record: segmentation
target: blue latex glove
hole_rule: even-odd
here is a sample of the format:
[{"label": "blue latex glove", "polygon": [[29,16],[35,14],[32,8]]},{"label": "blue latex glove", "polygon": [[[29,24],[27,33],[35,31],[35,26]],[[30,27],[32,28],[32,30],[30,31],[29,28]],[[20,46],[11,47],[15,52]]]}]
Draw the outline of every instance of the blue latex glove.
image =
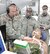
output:
[{"label": "blue latex glove", "polygon": [[47,38],[47,36],[45,31],[42,31],[41,35],[43,36],[41,38],[44,42]]}]

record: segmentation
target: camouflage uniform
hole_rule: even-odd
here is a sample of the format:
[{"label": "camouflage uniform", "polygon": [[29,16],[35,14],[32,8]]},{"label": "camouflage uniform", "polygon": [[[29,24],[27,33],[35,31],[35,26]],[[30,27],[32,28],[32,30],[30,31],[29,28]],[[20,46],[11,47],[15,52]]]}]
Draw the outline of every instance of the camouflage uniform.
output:
[{"label": "camouflage uniform", "polygon": [[1,15],[0,21],[0,25],[6,25],[6,33],[8,37],[9,35],[10,39],[15,39],[19,37],[17,35],[21,34],[20,33],[20,20],[18,18],[20,17],[17,16],[11,19],[6,13],[5,15]]},{"label": "camouflage uniform", "polygon": [[47,38],[46,42],[48,43],[49,39],[49,35],[50,23],[50,17],[47,13],[47,16],[43,16],[42,14],[38,20],[41,26],[42,25],[46,27],[45,29],[46,35],[47,33]]},{"label": "camouflage uniform", "polygon": [[26,35],[24,36],[28,36],[33,30],[33,28],[37,28],[38,26],[38,24],[34,18],[32,17],[29,19],[28,19],[24,16],[21,22],[21,34]]}]

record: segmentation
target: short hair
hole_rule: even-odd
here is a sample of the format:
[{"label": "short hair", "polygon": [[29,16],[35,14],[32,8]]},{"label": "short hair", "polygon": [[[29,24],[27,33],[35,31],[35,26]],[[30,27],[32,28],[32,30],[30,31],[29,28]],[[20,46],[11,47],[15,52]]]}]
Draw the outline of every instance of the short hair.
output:
[{"label": "short hair", "polygon": [[10,13],[9,8],[9,7],[13,5],[15,6],[17,5],[13,3],[9,5],[6,10],[8,15],[9,11]]},{"label": "short hair", "polygon": [[47,5],[43,5],[42,8],[43,10],[48,9],[48,6]]}]

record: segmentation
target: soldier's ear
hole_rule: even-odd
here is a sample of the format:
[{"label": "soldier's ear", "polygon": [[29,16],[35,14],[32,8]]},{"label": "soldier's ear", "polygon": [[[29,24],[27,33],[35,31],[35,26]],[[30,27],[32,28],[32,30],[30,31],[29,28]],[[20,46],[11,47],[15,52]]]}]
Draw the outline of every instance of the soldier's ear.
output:
[{"label": "soldier's ear", "polygon": [[7,14],[9,13],[9,8],[8,6],[6,10]]}]

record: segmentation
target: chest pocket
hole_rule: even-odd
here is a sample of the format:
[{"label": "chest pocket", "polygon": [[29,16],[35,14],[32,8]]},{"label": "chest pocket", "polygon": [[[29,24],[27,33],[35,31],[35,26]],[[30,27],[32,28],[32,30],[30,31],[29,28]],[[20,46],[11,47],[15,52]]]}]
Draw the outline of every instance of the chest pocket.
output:
[{"label": "chest pocket", "polygon": [[44,19],[42,20],[41,18],[41,24],[49,24],[48,19]]},{"label": "chest pocket", "polygon": [[12,27],[12,20],[11,22],[10,20],[6,22],[6,26],[8,27]]},{"label": "chest pocket", "polygon": [[6,23],[7,22],[3,21],[3,24],[6,25]]},{"label": "chest pocket", "polygon": [[27,22],[25,21],[23,21],[21,25],[22,27],[26,27],[27,26]]}]

